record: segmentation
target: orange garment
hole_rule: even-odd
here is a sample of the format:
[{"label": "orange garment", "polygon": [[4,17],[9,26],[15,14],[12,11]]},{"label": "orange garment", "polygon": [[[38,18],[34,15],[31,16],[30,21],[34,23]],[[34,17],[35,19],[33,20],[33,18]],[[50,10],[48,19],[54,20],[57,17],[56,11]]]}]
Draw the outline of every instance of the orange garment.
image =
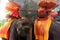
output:
[{"label": "orange garment", "polygon": [[49,31],[49,30],[52,20],[52,18],[50,17],[46,18],[48,19],[44,19],[40,20],[42,19],[38,20],[35,20],[34,27],[34,29],[35,39],[42,40],[48,40],[49,33],[48,35]]},{"label": "orange garment", "polygon": [[15,20],[17,19],[13,19],[7,22],[1,27],[0,28],[0,38],[4,38],[8,40],[8,35],[9,29],[11,25],[11,23]]}]

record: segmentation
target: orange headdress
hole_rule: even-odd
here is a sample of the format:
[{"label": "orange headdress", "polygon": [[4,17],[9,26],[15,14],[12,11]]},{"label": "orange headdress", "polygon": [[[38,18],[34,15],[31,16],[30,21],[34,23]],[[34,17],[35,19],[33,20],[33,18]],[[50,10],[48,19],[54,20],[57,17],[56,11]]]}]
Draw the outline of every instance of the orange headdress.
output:
[{"label": "orange headdress", "polygon": [[7,10],[12,12],[11,16],[16,17],[20,16],[19,15],[19,12],[18,12],[20,8],[20,5],[16,4],[18,3],[13,2],[9,2],[6,4],[6,8]]},{"label": "orange headdress", "polygon": [[17,10],[20,8],[20,5],[16,4],[18,3],[12,2],[8,2],[6,5],[6,9],[10,11]]}]

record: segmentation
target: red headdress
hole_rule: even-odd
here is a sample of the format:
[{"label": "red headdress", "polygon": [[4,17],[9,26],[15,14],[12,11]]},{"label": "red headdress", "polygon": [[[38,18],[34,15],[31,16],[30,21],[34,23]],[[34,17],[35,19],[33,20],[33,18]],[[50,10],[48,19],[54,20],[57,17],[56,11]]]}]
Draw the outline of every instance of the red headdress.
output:
[{"label": "red headdress", "polygon": [[56,5],[57,0],[42,0],[38,1],[37,5],[45,8],[45,7],[50,8],[50,9],[55,7]]},{"label": "red headdress", "polygon": [[[56,5],[57,0],[40,0],[41,1],[38,1],[37,5],[41,8],[38,9],[38,13],[44,15],[45,15],[45,11],[49,12],[50,15],[54,17],[55,16],[59,13],[55,12],[57,13],[53,12],[52,11],[52,10]],[[50,12],[51,12],[51,13],[50,14]]]}]

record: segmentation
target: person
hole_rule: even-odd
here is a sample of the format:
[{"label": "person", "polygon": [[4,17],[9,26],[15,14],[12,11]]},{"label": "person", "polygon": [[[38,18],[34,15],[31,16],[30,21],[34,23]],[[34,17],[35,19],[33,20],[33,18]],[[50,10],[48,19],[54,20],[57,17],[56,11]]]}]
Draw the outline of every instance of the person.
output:
[{"label": "person", "polygon": [[9,40],[32,40],[32,27],[31,23],[29,19],[24,17],[24,18],[16,20],[15,22],[14,20],[14,24],[13,22],[10,28],[10,31]]},{"label": "person", "polygon": [[[49,36],[49,29],[53,20],[53,17],[57,16],[58,13],[57,12],[53,12],[52,10],[56,5],[56,0],[49,0],[51,1],[48,0],[44,1],[46,0],[41,0],[38,2],[38,6],[41,8],[38,9],[37,18],[35,21],[34,26],[34,28],[35,40],[48,40]],[[52,5],[52,6],[51,7],[51,5]]]},{"label": "person", "polygon": [[18,3],[13,2],[9,2],[5,5],[7,6],[5,7],[8,12],[12,12],[11,13],[6,15],[6,18],[9,20],[1,27],[0,28],[0,38],[2,38],[6,40],[9,40],[9,30],[11,26],[12,23],[19,18],[20,18],[19,13],[20,9],[20,5],[16,4]]},{"label": "person", "polygon": [[60,40],[60,16],[59,15],[60,13],[58,12],[59,13],[57,17],[56,16],[52,23],[49,31],[49,39],[47,40]]}]

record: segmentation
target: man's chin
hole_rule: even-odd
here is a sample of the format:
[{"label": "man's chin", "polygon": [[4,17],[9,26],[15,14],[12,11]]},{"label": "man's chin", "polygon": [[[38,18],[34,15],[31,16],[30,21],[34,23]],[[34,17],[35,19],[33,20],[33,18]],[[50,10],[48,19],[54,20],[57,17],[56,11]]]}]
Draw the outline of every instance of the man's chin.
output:
[{"label": "man's chin", "polygon": [[39,16],[39,18],[46,18],[48,16]]}]

